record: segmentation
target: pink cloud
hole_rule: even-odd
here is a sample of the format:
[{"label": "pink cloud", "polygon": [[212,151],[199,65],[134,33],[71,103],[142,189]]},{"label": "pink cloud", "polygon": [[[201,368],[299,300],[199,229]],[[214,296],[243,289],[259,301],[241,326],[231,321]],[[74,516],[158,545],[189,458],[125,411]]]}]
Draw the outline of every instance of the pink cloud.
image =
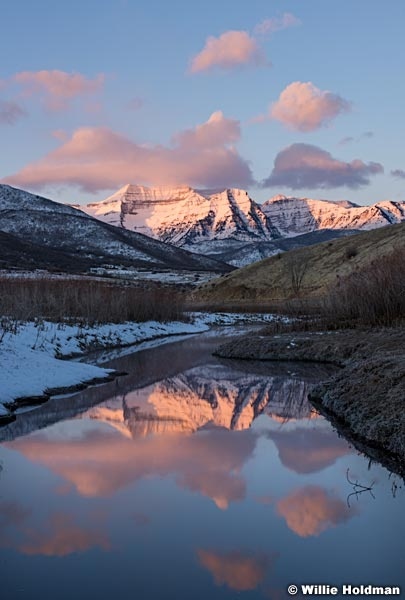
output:
[{"label": "pink cloud", "polygon": [[272,34],[272,33],[288,28],[300,25],[301,21],[291,13],[285,13],[280,17],[275,17],[266,19],[257,25],[254,30],[255,34],[260,35]]},{"label": "pink cloud", "polygon": [[85,94],[93,94],[100,90],[104,83],[105,76],[100,74],[92,80],[79,73],[69,73],[58,70],[43,70],[39,71],[26,71],[15,74],[11,79],[23,88],[23,92],[25,96],[30,96],[34,94],[42,94],[46,107],[51,110],[62,110],[66,108],[71,100]]},{"label": "pink cloud", "polygon": [[65,141],[68,140],[69,136],[65,130],[61,129],[56,129],[58,130],[53,130],[51,133],[52,137],[61,141]]},{"label": "pink cloud", "polygon": [[340,457],[352,453],[353,451],[343,438],[337,438],[331,430],[311,429],[299,426],[289,430],[280,429],[272,432],[270,436],[276,445],[278,450],[280,460],[284,466],[299,474],[315,473],[333,464]]},{"label": "pink cloud", "polygon": [[147,146],[140,145],[123,135],[106,128],[81,128],[75,131],[71,137],[58,148],[36,162],[29,164],[16,174],[5,178],[4,183],[34,189],[41,189],[50,185],[74,185],[88,192],[95,192],[99,190],[114,189],[129,182],[136,182],[148,184],[186,184],[213,187],[233,185],[247,186],[254,182],[249,165],[237,152],[232,144],[240,137],[239,122],[234,120],[225,118],[221,112],[215,112],[208,121],[192,130],[188,130],[175,135],[171,146]]},{"label": "pink cloud", "polygon": [[293,82],[284,89],[279,98],[271,107],[270,112],[271,118],[279,121],[291,129],[306,132],[315,130],[326,125],[341,113],[350,111],[351,106],[349,102],[340,96],[328,91],[323,91],[314,86],[311,82]]},{"label": "pink cloud", "polygon": [[344,502],[319,486],[307,486],[293,492],[287,497],[280,500],[277,505],[277,513],[286,519],[288,527],[300,537],[316,536],[330,528],[346,522],[351,518],[356,515],[356,511],[352,509],[350,510]]},{"label": "pink cloud", "polygon": [[365,163],[359,159],[348,162],[341,161],[335,158],[328,152],[316,146],[302,143],[296,143],[280,151],[274,160],[274,167],[271,174],[263,183],[263,187],[285,186],[292,189],[315,188],[335,188],[345,186],[354,189],[370,184],[370,176],[384,172],[383,165],[375,162]]},{"label": "pink cloud", "polygon": [[217,585],[226,585],[231,589],[239,591],[246,591],[255,589],[263,580],[271,561],[271,559],[265,555],[253,556],[240,552],[232,552],[224,554],[220,554],[215,552],[199,549],[197,553],[199,560],[203,567],[210,571]]},{"label": "pink cloud", "polygon": [[89,432],[75,442],[51,439],[40,433],[28,438],[22,438],[11,442],[10,446],[34,462],[43,465],[68,483],[72,484],[80,495],[86,497],[104,497],[115,493],[124,487],[151,477],[173,475],[179,486],[211,498],[219,509],[224,510],[232,503],[243,499],[246,494],[246,485],[241,468],[251,456],[254,450],[256,439],[251,430],[230,433],[226,430],[214,429],[194,436],[172,433],[168,435],[127,438],[115,435],[111,432]]},{"label": "pink cloud", "polygon": [[0,100],[0,124],[4,124],[11,125],[15,124],[16,122],[27,114],[25,110],[17,103],[13,101],[4,101]]},{"label": "pink cloud", "polygon": [[181,146],[188,147],[211,147],[217,145],[230,144],[236,142],[240,139],[240,126],[239,121],[225,118],[221,111],[216,111],[210,117],[208,121],[191,129],[186,130],[174,136],[173,140]]},{"label": "pink cloud", "polygon": [[195,73],[208,70],[215,68],[230,69],[244,65],[252,65],[256,66],[268,64],[265,57],[256,40],[245,31],[226,31],[217,38],[211,36],[207,39],[203,50],[196,55],[191,61],[190,72]]}]

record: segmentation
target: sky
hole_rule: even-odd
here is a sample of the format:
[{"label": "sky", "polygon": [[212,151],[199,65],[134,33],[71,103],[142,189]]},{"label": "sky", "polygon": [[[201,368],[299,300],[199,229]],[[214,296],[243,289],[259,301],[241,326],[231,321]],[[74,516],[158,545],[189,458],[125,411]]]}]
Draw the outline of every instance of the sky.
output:
[{"label": "sky", "polygon": [[275,195],[349,200],[363,205],[385,200],[405,200],[405,104],[405,46],[403,39],[405,8],[404,0],[252,0],[244,2],[209,0],[191,2],[152,0],[16,0],[2,4],[3,25],[0,40],[0,130],[1,148],[0,181],[64,202],[83,203],[100,201],[127,183],[147,185],[188,185],[198,189],[236,187],[247,189],[254,200],[263,201]]}]

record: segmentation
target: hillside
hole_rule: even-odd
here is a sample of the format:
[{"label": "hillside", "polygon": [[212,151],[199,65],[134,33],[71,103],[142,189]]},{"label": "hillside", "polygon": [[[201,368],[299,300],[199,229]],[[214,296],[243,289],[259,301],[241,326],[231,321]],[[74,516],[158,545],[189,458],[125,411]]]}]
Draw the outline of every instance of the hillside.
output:
[{"label": "hillside", "polygon": [[[74,208],[6,185],[0,185],[0,232],[4,232],[1,239],[2,247],[7,248],[7,257],[2,266],[27,266],[27,256],[31,253],[29,262],[31,268],[44,267],[48,263],[63,270],[75,270],[75,261],[82,266],[96,266],[107,264],[131,266],[147,269],[170,269],[225,272],[229,270],[229,266],[148,237],[139,233],[125,230],[100,221]],[[16,239],[20,244],[17,250]]]},{"label": "hillside", "polygon": [[247,266],[208,283],[197,290],[194,296],[195,300],[215,304],[247,304],[252,301],[259,304],[274,301],[283,301],[297,296],[319,298],[324,294],[328,286],[337,282],[338,278],[344,276],[377,258],[385,255],[396,249],[405,247],[405,222],[319,244],[289,251]]}]

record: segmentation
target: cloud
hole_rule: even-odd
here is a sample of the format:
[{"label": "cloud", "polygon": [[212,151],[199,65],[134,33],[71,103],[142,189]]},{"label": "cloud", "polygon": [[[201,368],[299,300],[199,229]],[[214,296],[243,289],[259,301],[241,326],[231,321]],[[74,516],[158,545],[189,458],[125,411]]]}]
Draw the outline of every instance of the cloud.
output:
[{"label": "cloud", "polygon": [[241,472],[244,464],[253,454],[256,442],[255,434],[250,430],[231,432],[221,429],[198,432],[192,436],[173,433],[166,435],[129,438],[119,436],[106,430],[89,432],[79,439],[72,441],[51,439],[41,433],[11,442],[10,446],[34,462],[43,465],[74,486],[79,495],[86,497],[104,497],[115,493],[126,486],[150,477],[174,475],[179,486],[210,498],[223,511],[233,502],[241,500],[246,496],[246,483]]},{"label": "cloud", "polygon": [[100,74],[92,80],[79,73],[69,73],[58,70],[42,70],[40,71],[25,71],[17,73],[10,80],[23,88],[23,96],[31,96],[36,94],[40,94],[44,101],[46,108],[53,111],[63,110],[67,108],[70,101],[82,95],[93,94],[99,91],[104,84],[105,76]]},{"label": "cloud", "polygon": [[232,552],[225,554],[221,554],[210,551],[199,549],[197,553],[200,562],[205,568],[211,572],[217,585],[226,585],[230,588],[237,591],[246,591],[255,589],[263,580],[270,562],[270,559],[266,555],[252,556],[239,552]]},{"label": "cloud", "polygon": [[282,429],[271,432],[269,436],[277,446],[280,460],[285,467],[297,473],[302,474],[315,473],[333,464],[340,457],[352,453],[353,451],[344,439],[336,437],[333,431],[308,428],[298,426],[294,429],[286,430]]},{"label": "cloud", "polygon": [[358,142],[364,139],[369,139],[373,137],[374,137],[374,132],[370,131],[366,131],[356,138],[351,136],[348,136],[341,139],[338,143],[340,145],[346,145],[353,142]]},{"label": "cloud", "polygon": [[291,13],[284,13],[281,17],[277,17],[269,18],[264,20],[255,27],[254,32],[257,35],[264,35],[271,34],[277,31],[296,26],[301,25],[301,21]]},{"label": "cloud", "polygon": [[225,117],[221,112],[216,112],[203,124],[175,135],[170,146],[148,146],[140,145],[123,135],[104,127],[94,128],[90,127],[77,129],[70,139],[38,161],[29,164],[16,174],[5,178],[3,183],[39,190],[51,185],[74,185],[87,192],[95,192],[101,190],[114,189],[129,182],[151,184],[185,184],[212,187],[235,185],[243,187],[250,185],[254,180],[248,163],[237,152],[232,144],[241,136],[239,122]]},{"label": "cloud", "polygon": [[6,101],[0,100],[0,124],[14,125],[16,122],[27,114],[25,110],[17,103],[13,101]]},{"label": "cloud", "polygon": [[240,126],[238,120],[226,119],[221,111],[216,111],[210,117],[207,122],[197,126],[193,129],[189,129],[173,136],[173,141],[181,147],[186,147],[191,149],[195,147],[204,148],[209,148],[215,146],[226,144],[231,144],[238,141],[240,137]]},{"label": "cloud", "polygon": [[346,145],[351,143],[355,141],[355,138],[351,136],[347,136],[343,138],[337,143],[340,145]]},{"label": "cloud", "polygon": [[256,40],[245,31],[226,31],[217,38],[211,36],[207,38],[204,48],[191,60],[190,73],[196,73],[216,68],[229,70],[244,65],[252,65],[256,66],[268,64],[265,57]]},{"label": "cloud", "polygon": [[328,124],[341,113],[350,111],[351,105],[348,101],[336,94],[326,91],[322,91],[310,82],[305,83],[297,81],[292,83],[285,88],[280,95],[278,100],[270,107],[270,117],[279,121],[291,129],[303,132],[313,131]]},{"label": "cloud", "polygon": [[356,511],[350,510],[344,502],[319,486],[307,486],[295,491],[285,498],[280,500],[277,504],[277,510],[278,514],[285,518],[288,526],[292,531],[301,537],[317,536],[324,531],[347,521],[355,515]]},{"label": "cloud", "polygon": [[263,183],[263,187],[274,187],[284,186],[292,189],[313,188],[336,188],[344,186],[354,189],[370,184],[370,176],[384,172],[383,165],[375,162],[365,163],[359,159],[348,162],[341,161],[335,158],[328,152],[316,146],[302,143],[295,143],[279,152],[274,161],[274,167],[271,174]]},{"label": "cloud", "polygon": [[399,169],[394,169],[396,170],[391,170],[391,175],[395,177],[405,179],[405,170]]},{"label": "cloud", "polygon": [[59,556],[65,556],[77,552],[84,552],[95,546],[100,547],[105,550],[109,550],[110,544],[106,536],[99,531],[85,529],[74,523],[71,517],[62,513],[57,513],[49,517],[49,522],[43,527],[37,531],[32,529],[26,531],[27,540],[22,543],[17,549],[24,554],[31,555]]}]

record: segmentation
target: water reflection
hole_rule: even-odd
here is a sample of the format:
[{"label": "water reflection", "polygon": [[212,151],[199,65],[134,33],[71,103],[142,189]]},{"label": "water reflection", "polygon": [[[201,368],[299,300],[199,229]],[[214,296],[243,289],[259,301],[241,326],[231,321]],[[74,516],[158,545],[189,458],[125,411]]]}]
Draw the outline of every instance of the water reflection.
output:
[{"label": "water reflection", "polygon": [[343,501],[332,492],[324,489],[318,486],[306,486],[292,492],[286,497],[279,500],[276,506],[278,514],[285,518],[288,528],[301,537],[317,536],[322,532],[330,528],[346,522],[357,514],[357,507],[351,510],[347,503]]},{"label": "water reflection", "polygon": [[227,585],[231,590],[241,591],[254,590],[265,579],[266,572],[275,558],[264,555],[254,556],[238,551],[234,551],[224,554],[219,554],[214,551],[210,551],[199,549],[197,555],[201,565],[211,573],[217,585]]},{"label": "water reflection", "polygon": [[[7,429],[1,452],[4,468],[0,476],[0,559],[7,560],[9,580],[3,585],[8,599],[22,597],[16,583],[23,570],[32,598],[50,599],[40,582],[49,577],[62,600],[79,597],[91,572],[94,597],[101,599],[165,598],[221,599],[234,597],[283,599],[287,582],[367,582],[372,571],[376,583],[400,584],[405,565],[400,551],[405,530],[402,517],[403,490],[398,488],[394,499],[387,472],[358,455],[305,400],[312,385],[329,373],[304,366],[225,361],[212,358],[203,337],[200,350],[190,340],[171,347],[170,358],[158,348],[131,359],[128,355],[115,361],[114,368],[121,368],[124,359],[129,378],[79,393],[65,401],[55,400],[30,413],[26,413]],[[375,480],[374,499],[365,493],[348,504],[345,499],[353,491],[346,477],[347,468],[355,479],[365,483]],[[58,558],[58,569],[50,569],[50,558]],[[158,362],[167,358],[158,377]]]}]

